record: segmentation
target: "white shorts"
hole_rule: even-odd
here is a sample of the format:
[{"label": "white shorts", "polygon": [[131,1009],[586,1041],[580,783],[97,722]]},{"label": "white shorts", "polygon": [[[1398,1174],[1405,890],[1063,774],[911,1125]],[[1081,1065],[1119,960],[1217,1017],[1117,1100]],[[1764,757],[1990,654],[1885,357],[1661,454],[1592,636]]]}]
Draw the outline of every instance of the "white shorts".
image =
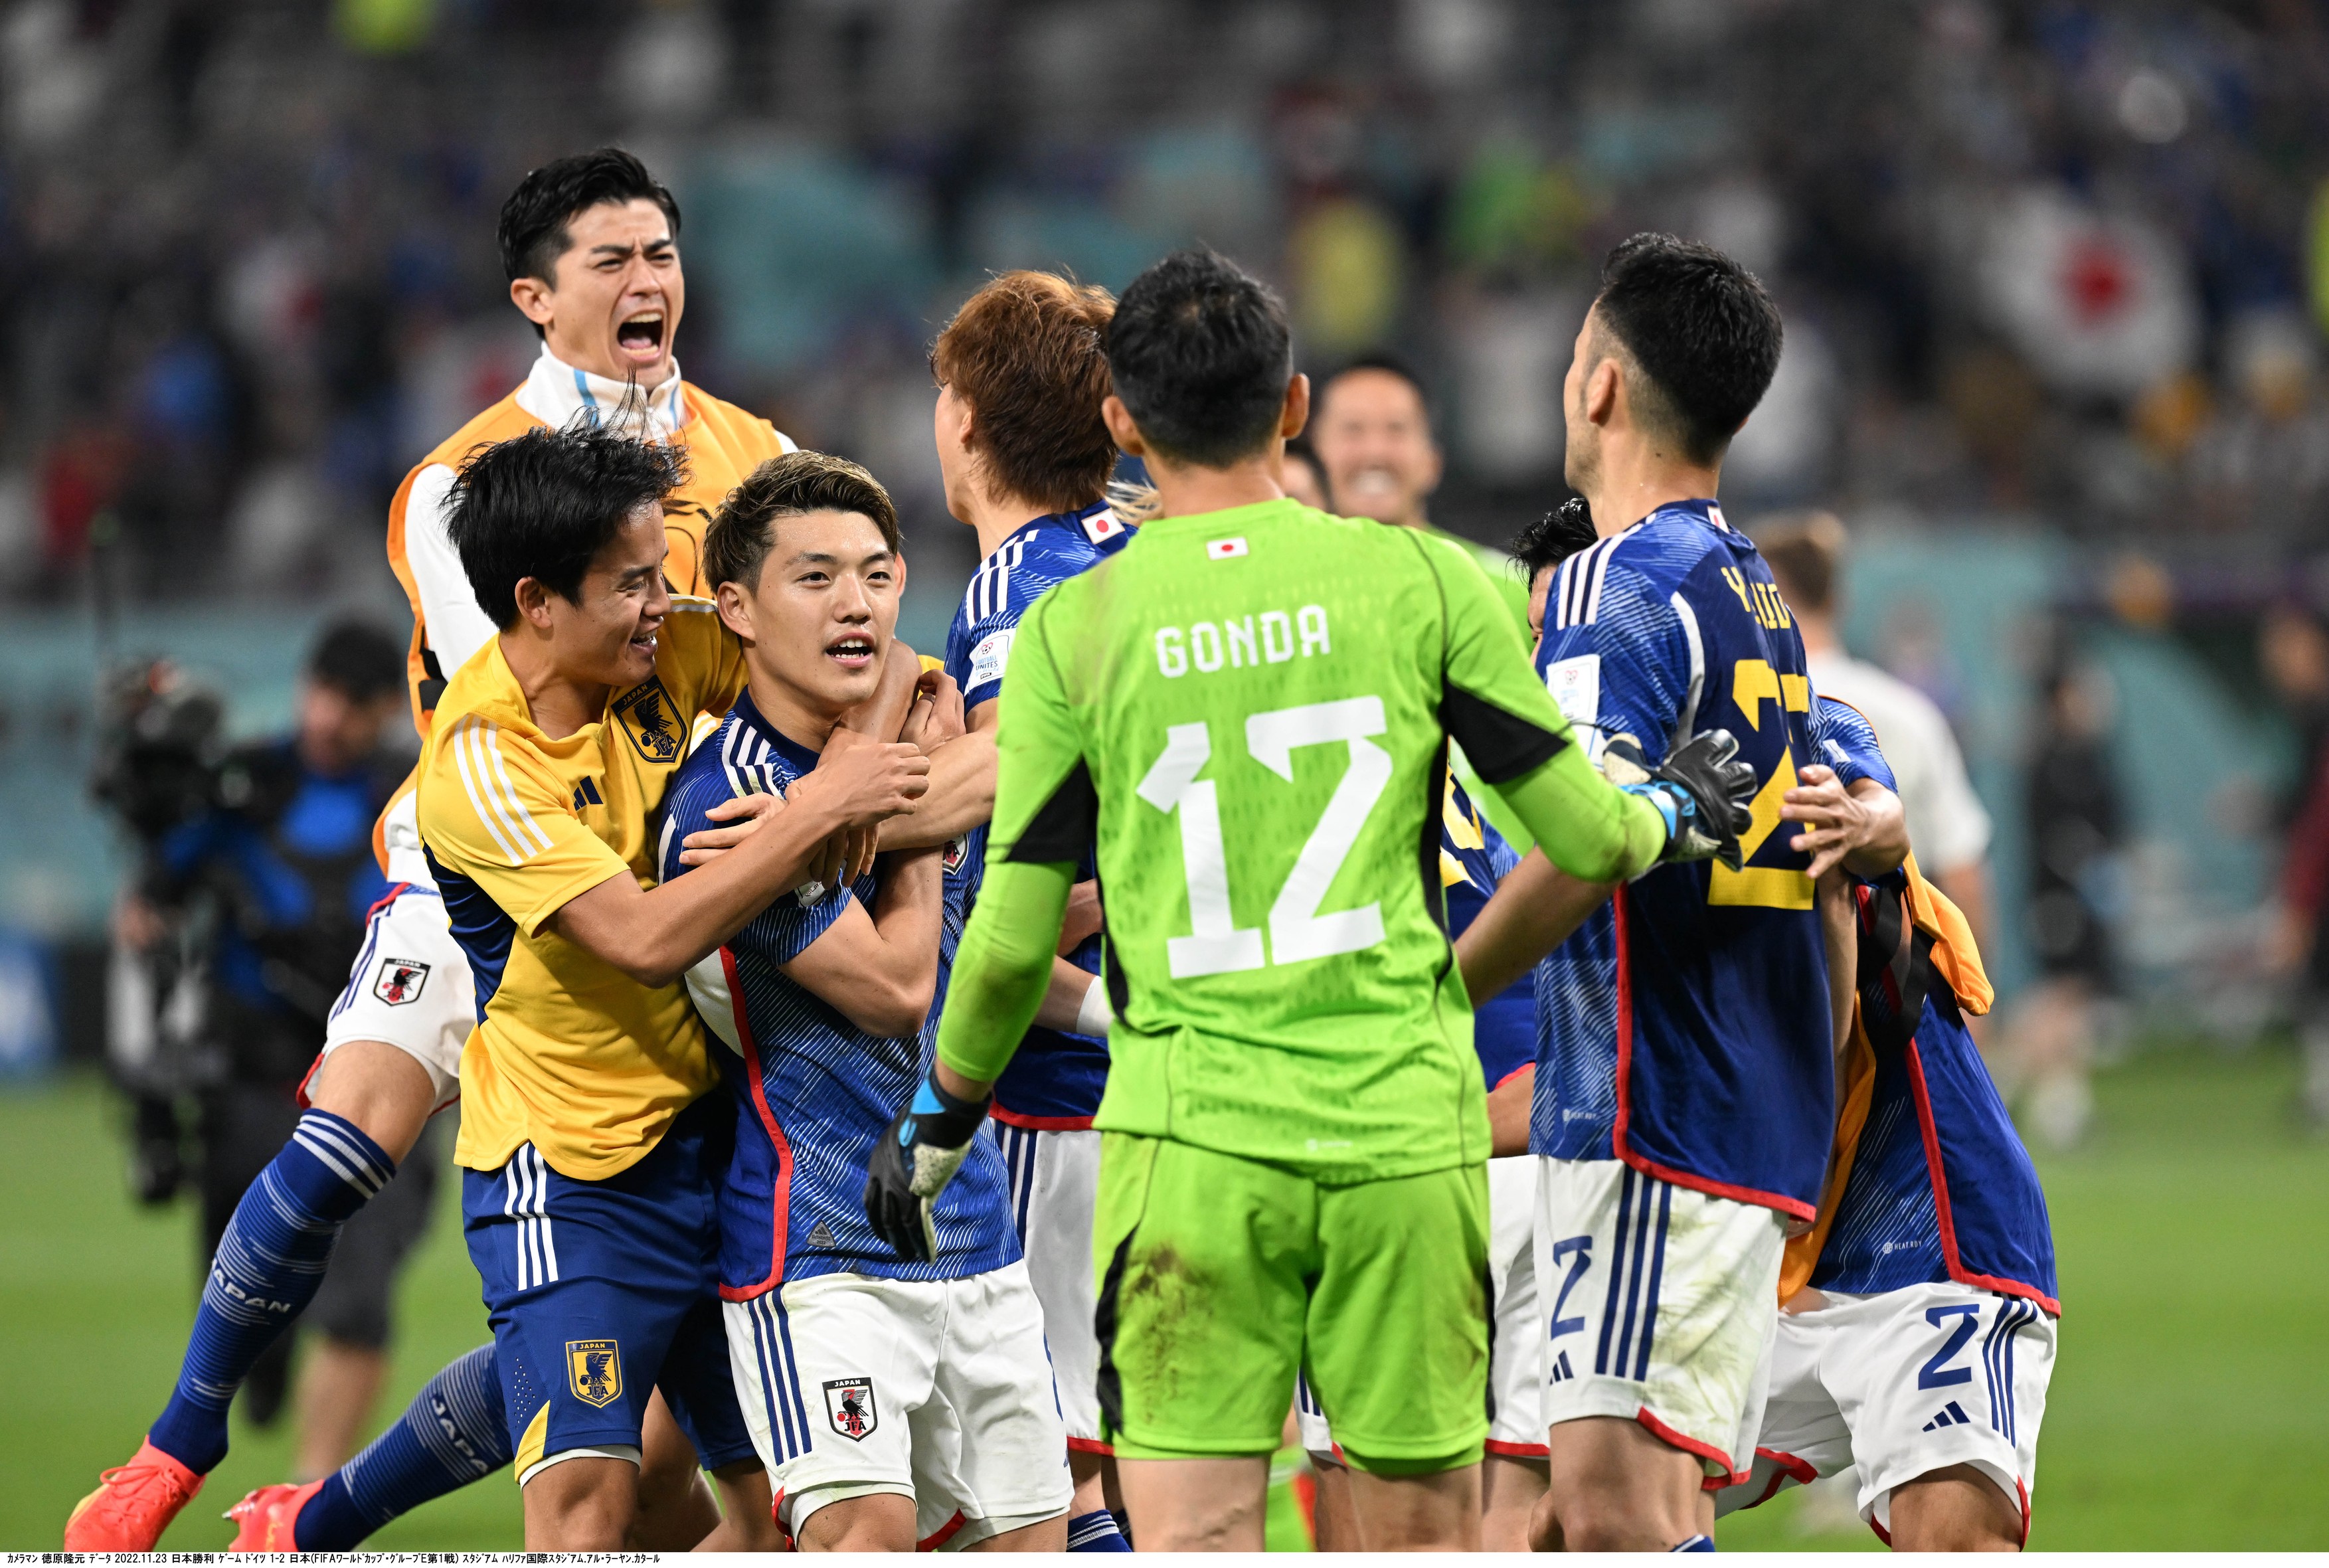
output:
[{"label": "white shorts", "polygon": [[1043,1339],[1041,1309],[1023,1261],[963,1280],[909,1282],[841,1272],[788,1283],[750,1300],[724,1302],[731,1365],[748,1427],[776,1490],[778,1518],[796,1537],[806,1517],[828,1504],[880,1491],[915,1500],[918,1535],[925,1547],[970,1545],[1001,1533],[1066,1515],[1072,1496],[1065,1439]]},{"label": "white shorts", "polygon": [[409,1053],[429,1072],[439,1109],[458,1097],[460,1054],[476,1021],[473,983],[466,957],[451,932],[441,898],[431,887],[397,883],[391,896],[373,907],[348,984],[330,1013],[320,1061],[341,1044],[356,1040],[382,1041]]},{"label": "white shorts", "polygon": [[1819,1310],[1780,1315],[1769,1392],[1752,1476],[1716,1495],[1719,1515],[1759,1504],[1785,1488],[1858,1466],[1860,1515],[1889,1540],[1891,1489],[1952,1464],[1971,1464],[1989,1477],[2019,1511],[2026,1538],[2037,1442],[2057,1342],[2056,1320],[2029,1301],[1954,1283],[1927,1283],[1871,1296],[1832,1295]]},{"label": "white shorts", "polygon": [[1098,1178],[1100,1134],[1091,1129],[1033,1130],[998,1121],[994,1126],[1006,1162],[1014,1218],[1021,1237],[1029,1277],[1042,1308],[1042,1320],[1070,1449],[1112,1454],[1112,1445],[1101,1440],[1097,1386],[1100,1352],[1095,1327],[1097,1298],[1093,1267],[1092,1233]]},{"label": "white shorts", "polygon": [[[1491,1317],[1488,1390],[1490,1424],[1485,1451],[1514,1457],[1542,1459],[1547,1454],[1542,1408],[1543,1355],[1533,1242],[1536,1181],[1533,1158],[1523,1154],[1487,1161],[1490,1214],[1489,1299]],[[1328,1421],[1302,1377],[1297,1379],[1296,1412],[1302,1446],[1315,1458],[1341,1463]]]},{"label": "white shorts", "polygon": [[1768,1380],[1785,1222],[1777,1211],[1711,1195],[1643,1175],[1617,1160],[1578,1161],[1540,1157],[1536,1271],[1547,1334],[1543,1418],[1548,1425],[1598,1415],[1635,1420],[1667,1443],[1698,1456],[1710,1480],[1727,1483],[1750,1469]]}]

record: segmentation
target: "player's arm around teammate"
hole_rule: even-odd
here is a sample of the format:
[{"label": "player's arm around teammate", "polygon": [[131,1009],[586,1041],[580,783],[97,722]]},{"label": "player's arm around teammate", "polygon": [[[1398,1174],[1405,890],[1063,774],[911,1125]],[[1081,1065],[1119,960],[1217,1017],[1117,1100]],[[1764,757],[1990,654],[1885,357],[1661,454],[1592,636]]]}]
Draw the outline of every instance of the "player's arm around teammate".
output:
[{"label": "player's arm around teammate", "polygon": [[[1219,258],[1191,251],[1162,261],[1126,292],[1107,338],[1116,392],[1103,407],[1119,445],[1149,457],[1161,511],[1122,553],[1051,590],[1021,622],[1001,729],[995,845],[932,1073],[877,1151],[866,1197],[882,1233],[912,1256],[1040,997],[1081,845],[1094,839],[1110,894],[1109,983],[1118,993],[1093,1251],[1101,1271],[1102,1394],[1139,1541],[1147,1547],[1259,1547],[1267,1469],[1298,1366],[1307,1365],[1354,1469],[1353,1505],[1368,1546],[1470,1546],[1479,1538],[1477,1461],[1485,1431],[1485,1117],[1478,1062],[1441,1020],[1464,1014],[1414,849],[1445,789],[1441,748],[1451,730],[1556,858],[1594,876],[1627,875],[1667,854],[1710,853],[1744,803],[1711,758],[1696,790],[1669,779],[1631,799],[1592,771],[1522,660],[1516,628],[1476,565],[1441,541],[1313,514],[1279,496],[1277,451],[1307,411],[1279,306],[1262,287]],[[1274,863],[1301,881],[1263,927],[1245,925],[1224,887]],[[1348,744],[1354,798],[1330,808],[1322,774],[1297,785],[1287,751]],[[1362,909],[1311,915],[1344,871]],[[1292,872],[1296,854],[1332,863]]]}]

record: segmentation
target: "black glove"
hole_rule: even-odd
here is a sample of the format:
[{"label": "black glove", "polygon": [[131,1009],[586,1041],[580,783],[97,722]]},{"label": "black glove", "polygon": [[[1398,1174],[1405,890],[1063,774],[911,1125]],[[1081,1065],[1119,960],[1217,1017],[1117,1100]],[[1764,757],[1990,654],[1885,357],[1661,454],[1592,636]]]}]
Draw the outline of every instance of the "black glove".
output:
[{"label": "black glove", "polygon": [[1698,733],[1675,749],[1643,781],[1623,785],[1629,791],[1650,799],[1666,818],[1670,838],[1659,864],[1717,858],[1735,871],[1744,863],[1740,838],[1751,824],[1751,802],[1759,789],[1750,765],[1736,760],[1737,741],[1727,730],[1716,729]]},{"label": "black glove", "polygon": [[918,1090],[911,1102],[898,1114],[877,1143],[870,1163],[863,1199],[868,1218],[876,1234],[906,1261],[929,1261],[938,1252],[931,1206],[961,1164],[987,1114],[992,1094],[969,1102],[957,1098],[937,1084],[935,1067]]}]

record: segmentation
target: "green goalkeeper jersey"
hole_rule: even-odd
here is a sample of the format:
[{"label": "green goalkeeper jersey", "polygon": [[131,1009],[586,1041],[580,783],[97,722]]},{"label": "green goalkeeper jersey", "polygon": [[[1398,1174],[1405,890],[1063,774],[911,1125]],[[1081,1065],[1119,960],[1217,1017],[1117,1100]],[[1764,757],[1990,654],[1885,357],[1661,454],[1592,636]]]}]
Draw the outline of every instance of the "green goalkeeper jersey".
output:
[{"label": "green goalkeeper jersey", "polygon": [[1286,500],[1149,522],[1125,550],[1045,593],[1022,621],[1000,712],[998,788],[984,889],[958,958],[938,1044],[947,1065],[976,1080],[996,1077],[1041,997],[1073,862],[1094,842],[1107,928],[1105,975],[1114,1010],[1110,1078],[1096,1125],[1275,1162],[1331,1182],[1404,1176],[1486,1158],[1489,1138],[1469,1007],[1447,934],[1437,857],[1447,739],[1452,733],[1561,869],[1598,881],[1630,877],[1653,863],[1665,843],[1662,817],[1595,772],[1532,670],[1507,607],[1465,551],[1420,532],[1332,517]]}]

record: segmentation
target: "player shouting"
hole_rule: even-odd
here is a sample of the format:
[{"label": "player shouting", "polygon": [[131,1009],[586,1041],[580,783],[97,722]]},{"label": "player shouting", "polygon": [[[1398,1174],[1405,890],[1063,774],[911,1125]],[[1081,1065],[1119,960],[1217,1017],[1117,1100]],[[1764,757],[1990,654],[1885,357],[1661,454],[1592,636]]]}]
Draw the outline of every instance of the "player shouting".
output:
[{"label": "player shouting", "polygon": [[[1849,835],[1830,820],[1800,836],[1779,832],[1800,768],[1817,758],[1801,641],[1750,542],[1727,526],[1713,499],[1723,449],[1771,381],[1781,346],[1778,314],[1752,276],[1708,248],[1645,234],[1612,252],[1566,378],[1567,477],[1587,500],[1601,542],[1564,562],[1549,589],[1537,665],[1564,713],[1612,777],[1645,778],[1672,750],[1715,725],[1737,734],[1756,796],[1738,862],[1658,870],[1616,893],[1524,862],[1465,939],[1465,977],[1481,987],[1500,984],[1592,912],[1538,975],[1541,1028],[1532,1148],[1542,1157],[1538,1230],[1540,1296],[1546,1305],[1551,1526],[1570,1549],[1710,1548],[1699,1507],[1703,1479],[1728,1480],[1751,1463],[1786,1222],[1814,1215],[1834,1118],[1833,1019],[1813,880]],[[1812,773],[1818,814],[1858,821],[1862,810],[1840,781]]]},{"label": "player shouting", "polygon": [[[936,1213],[937,1256],[902,1262],[871,1230],[861,1200],[863,1167],[895,1108],[926,1072],[968,891],[962,845],[891,853],[850,885],[784,893],[691,973],[690,987],[739,1098],[736,1150],[722,1188],[721,1289],[739,1398],[777,1490],[779,1516],[804,1548],[910,1551],[919,1543],[1060,1551],[1071,1490],[1041,1307],[1021,1257],[1000,1151],[982,1138]],[[737,793],[790,794],[811,771],[838,722],[873,694],[890,648],[905,572],[891,498],[860,467],[819,454],[796,453],[765,465],[727,502],[707,538],[707,571],[718,583],[721,616],[745,643],[750,689],[699,747],[673,789],[665,836],[665,874],[684,886],[678,839]],[[941,710],[909,732],[939,760],[962,731],[958,694],[939,675]]]},{"label": "player shouting", "polygon": [[[259,1180],[219,1247],[174,1394],[130,1463],[109,1471],[68,1521],[64,1544],[72,1550],[147,1551],[227,1450],[227,1408],[250,1366],[311,1298],[338,1228],[387,1180],[432,1112],[457,1094],[460,1053],[476,1019],[472,981],[423,856],[408,789],[382,818],[380,846],[393,895],[372,912],[363,959],[330,1020],[324,1052],[306,1085],[304,1125]],[[701,521],[746,472],[792,445],[767,423],[681,381],[672,349],[685,302],[676,200],[628,152],[608,148],[556,160],[529,174],[503,206],[497,235],[512,300],[542,336],[542,351],[523,384],[442,442],[407,477],[391,504],[387,552],[416,619],[409,665],[415,722],[424,739],[447,676],[495,634],[472,591],[444,523],[457,465],[477,447],[534,429],[611,420],[688,454],[688,476],[667,507],[671,581],[693,593]],[[348,1486],[363,1459],[325,1482],[264,1489],[237,1507],[246,1532],[286,1544],[288,1523],[312,1511],[303,1545],[346,1550],[391,1516],[507,1462],[493,1438],[492,1384],[457,1365],[424,1392],[409,1440],[391,1446],[411,1462],[371,1466],[365,1484]],[[438,1465],[428,1438],[443,1426],[459,1434]],[[709,1498],[681,1511],[708,1528]],[[691,1468],[674,1469],[684,1488],[701,1490]]]},{"label": "player shouting", "polygon": [[[1858,1467],[1860,1515],[1898,1551],[2017,1550],[2027,1539],[2037,1440],[2054,1357],[2060,1308],[2046,1203],[2035,1172],[1964,1020],[1987,1009],[1993,997],[1966,921],[1909,861],[1883,878],[1856,881],[1856,1007],[1833,1170],[1815,1229],[1788,1243],[1780,1285],[1781,1316],[1752,1476],[1716,1494],[1718,1515],[1764,1502],[1786,1487]],[[1835,728],[1862,770],[1890,781],[1873,732],[1846,708]]]},{"label": "player shouting", "polygon": [[1367,1546],[1474,1544],[1484,1413],[1486,1117],[1467,1004],[1451,964],[1428,844],[1443,799],[1444,744],[1452,732],[1559,863],[1592,878],[1629,877],[1666,856],[1713,854],[1745,811],[1718,741],[1701,739],[1629,795],[1596,775],[1526,665],[1515,628],[1475,563],[1418,532],[1325,517],[1280,496],[1278,449],[1308,411],[1280,304],[1265,288],[1215,255],[1183,251],[1149,269],[1125,292],[1106,339],[1114,390],[1104,409],[1119,446],[1148,459],[1160,513],[1126,549],[1046,593],[1020,623],[1000,728],[998,797],[985,886],[965,938],[933,1070],[875,1152],[865,1196],[879,1230],[907,1256],[927,1255],[933,1206],[983,1126],[989,1098],[1045,993],[1078,862],[1094,838],[1110,918],[1104,969],[1114,1007],[1095,1243],[1102,1410],[1142,1546],[1259,1548],[1267,1478],[1298,1368],[1305,1371],[1353,1468],[1353,1505]]}]

